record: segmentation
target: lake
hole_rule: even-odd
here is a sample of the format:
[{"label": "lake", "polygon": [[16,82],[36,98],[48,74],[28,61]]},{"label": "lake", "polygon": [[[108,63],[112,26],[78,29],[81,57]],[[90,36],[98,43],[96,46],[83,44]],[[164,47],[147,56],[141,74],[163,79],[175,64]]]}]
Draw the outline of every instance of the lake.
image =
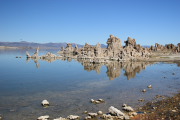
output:
[{"label": "lake", "polygon": [[[83,111],[96,112],[100,110],[107,114],[109,106],[113,106],[119,109],[121,109],[122,104],[125,103],[135,108],[143,105],[147,102],[153,100],[156,95],[160,95],[171,96],[178,92],[180,87],[180,63],[146,62],[126,62],[122,63],[118,62],[114,62],[98,64],[91,64],[85,61],[79,60],[66,59],[47,61],[26,59],[25,52],[24,50],[0,50],[0,69],[1,67],[0,76],[0,116],[3,116],[3,120],[34,120],[43,115],[48,115],[52,118],[63,117],[73,114],[83,116]],[[106,103],[98,104],[92,104],[89,99],[98,99],[100,98],[104,99]],[[46,99],[50,102],[50,106],[46,108],[41,106],[41,101]],[[146,102],[139,102],[138,99],[144,98]],[[48,51],[40,51],[41,55],[46,53]],[[152,85],[152,89],[147,88],[148,85]],[[140,91],[144,89],[148,91],[144,93]],[[16,56],[22,56],[22,58],[16,58]],[[55,53],[58,51],[51,51]]]}]

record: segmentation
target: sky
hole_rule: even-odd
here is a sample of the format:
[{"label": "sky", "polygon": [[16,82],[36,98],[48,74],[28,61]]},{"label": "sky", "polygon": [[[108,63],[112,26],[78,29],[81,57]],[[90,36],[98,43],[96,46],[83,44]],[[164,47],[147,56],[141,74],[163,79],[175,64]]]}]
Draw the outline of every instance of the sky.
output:
[{"label": "sky", "polygon": [[175,44],[180,43],[180,0],[0,0],[0,41],[6,42],[23,41],[43,43],[51,42],[56,43],[62,42],[83,44],[88,43],[94,45],[98,43],[106,44],[108,38],[110,34],[114,35],[121,39],[122,43],[129,37],[135,38],[137,43],[137,44],[148,45],[153,45],[156,43],[163,44],[163,45],[171,43]]}]

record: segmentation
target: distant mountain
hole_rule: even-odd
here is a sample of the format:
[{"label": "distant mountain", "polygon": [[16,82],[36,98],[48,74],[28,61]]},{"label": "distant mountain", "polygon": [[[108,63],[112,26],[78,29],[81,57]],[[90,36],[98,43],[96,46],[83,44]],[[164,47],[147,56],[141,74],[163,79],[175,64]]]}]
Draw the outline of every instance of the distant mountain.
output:
[{"label": "distant mountain", "polygon": [[[19,42],[0,42],[0,46],[5,46],[14,47],[18,47],[26,49],[33,49],[39,47],[43,49],[60,49],[62,47],[66,47],[67,43],[63,42],[65,43],[38,43],[23,41]],[[83,45],[78,44],[77,43],[78,47],[83,47]],[[71,44],[74,46],[77,44],[73,43]]]},{"label": "distant mountain", "polygon": [[[62,43],[51,43],[53,42],[47,43],[38,43],[23,41],[19,42],[0,42],[0,46],[11,47],[17,47],[25,49],[33,49],[39,47],[42,49],[60,49],[62,47],[66,47],[67,45],[68,44],[64,42]],[[77,43],[72,43],[72,46],[75,47],[76,45],[80,48],[81,48],[85,45],[75,44]],[[107,48],[107,45],[101,44],[102,49],[103,48]],[[150,47],[149,45],[143,45],[143,47],[151,48]],[[94,44],[93,46],[95,46]]]}]

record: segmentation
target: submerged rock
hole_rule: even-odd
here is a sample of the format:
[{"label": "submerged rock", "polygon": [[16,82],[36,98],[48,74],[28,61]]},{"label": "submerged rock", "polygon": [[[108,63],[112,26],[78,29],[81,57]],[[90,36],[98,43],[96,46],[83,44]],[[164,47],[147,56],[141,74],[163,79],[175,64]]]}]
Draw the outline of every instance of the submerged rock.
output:
[{"label": "submerged rock", "polygon": [[42,106],[49,106],[49,102],[46,100],[44,100],[41,102]]},{"label": "submerged rock", "polygon": [[48,120],[49,119],[49,115],[44,115],[46,116],[41,116],[36,119],[38,120]]},{"label": "submerged rock", "polygon": [[143,89],[142,92],[146,92],[146,89]]},{"label": "submerged rock", "polygon": [[146,87],[151,88],[152,88],[152,85],[149,85]]}]

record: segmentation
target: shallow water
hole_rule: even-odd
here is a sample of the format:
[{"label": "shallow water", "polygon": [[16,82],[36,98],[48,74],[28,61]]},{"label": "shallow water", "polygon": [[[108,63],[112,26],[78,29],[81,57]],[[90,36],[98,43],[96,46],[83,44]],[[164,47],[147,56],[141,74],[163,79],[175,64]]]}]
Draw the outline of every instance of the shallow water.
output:
[{"label": "shallow water", "polygon": [[[103,64],[91,64],[84,61],[70,60],[58,60],[49,62],[40,60],[36,61],[30,60],[26,60],[25,51],[20,51],[15,50],[11,51],[0,51],[0,66],[1,70],[0,79],[0,115],[3,116],[4,120],[33,120],[42,115],[50,115],[51,119],[59,117],[65,117],[71,114],[83,115],[82,113],[86,110],[90,112],[96,112],[100,110],[106,113],[111,105],[121,109],[123,102],[135,108],[144,104],[144,103],[138,101],[138,99],[144,98],[146,102],[153,99],[157,95],[165,95],[170,96],[179,91],[180,85],[180,67],[175,63],[151,63],[147,62],[129,63],[121,63],[115,62]],[[90,103],[90,99],[97,99],[101,98],[105,100],[105,103],[99,104],[94,104]],[[52,104],[47,108],[43,108],[41,105],[41,100],[46,99]],[[146,87],[151,84],[153,87],[151,90]],[[147,89],[146,93],[141,92],[142,89]],[[47,51],[40,51],[41,55]],[[17,56],[22,56],[22,58],[14,58]]]}]

